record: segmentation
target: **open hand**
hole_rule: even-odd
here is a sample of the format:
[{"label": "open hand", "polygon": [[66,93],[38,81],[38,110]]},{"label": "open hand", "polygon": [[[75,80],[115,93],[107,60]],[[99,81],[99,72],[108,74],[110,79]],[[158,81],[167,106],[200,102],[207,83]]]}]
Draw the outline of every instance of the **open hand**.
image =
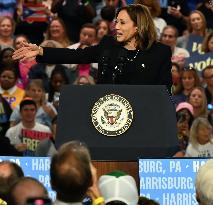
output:
[{"label": "open hand", "polygon": [[14,52],[12,57],[14,61],[15,60],[21,60],[21,61],[34,59],[39,53],[39,47],[35,44],[27,43],[23,43],[22,47]]}]

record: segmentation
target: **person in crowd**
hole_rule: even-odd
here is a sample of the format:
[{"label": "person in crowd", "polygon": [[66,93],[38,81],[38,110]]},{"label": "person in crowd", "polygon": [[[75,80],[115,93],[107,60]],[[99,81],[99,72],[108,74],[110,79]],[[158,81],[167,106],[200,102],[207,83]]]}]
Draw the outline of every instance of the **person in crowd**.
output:
[{"label": "person in crowd", "polygon": [[80,30],[83,24],[90,22],[92,22],[92,20],[96,15],[96,13],[93,1],[79,0],[66,1],[64,0],[53,0],[51,10],[53,13],[57,13],[58,17],[59,17],[64,21],[68,34],[69,37],[72,42],[78,42],[79,40],[79,36]]},{"label": "person in crowd", "polygon": [[180,85],[179,85],[180,83],[181,69],[179,65],[180,64],[178,64],[174,62],[172,64],[171,74],[172,72],[172,83],[173,81],[172,89],[172,93],[175,93],[177,89]]},{"label": "person in crowd", "polygon": [[69,79],[67,75],[66,70],[62,68],[57,68],[57,67],[52,71],[49,84],[48,101],[52,103],[58,112],[59,102],[60,92],[62,85],[69,84]]},{"label": "person in crowd", "polygon": [[2,49],[0,53],[0,71],[4,65],[5,67],[5,65],[13,62],[12,56],[14,51],[14,49],[10,47],[9,47]]},{"label": "person in crowd", "polygon": [[208,120],[206,118],[198,117],[193,122],[190,131],[189,145],[187,147],[185,157],[212,157],[213,155],[213,144],[212,131],[212,127]]},{"label": "person in crowd", "polygon": [[[45,89],[46,92],[49,92],[49,82],[51,75],[52,71],[56,68],[62,69],[66,69],[67,68],[62,65],[50,64],[37,63],[37,64],[32,66],[28,74],[28,76],[29,80],[36,79],[41,79],[43,82]],[[63,46],[59,43],[57,41],[51,40],[44,40],[46,41],[42,42],[41,46],[51,47],[56,48],[62,48]]]},{"label": "person in crowd", "polygon": [[14,186],[11,187],[9,196],[8,205],[26,205],[28,199],[38,197],[44,198],[48,198],[48,192],[44,185],[36,179],[31,177],[23,177],[21,178],[12,185]]},{"label": "person in crowd", "polygon": [[16,125],[12,127],[6,132],[6,136],[10,139],[11,144],[15,146],[15,147],[18,151],[23,152],[23,155],[28,156],[29,156],[34,152],[37,147],[37,144],[45,138],[33,138],[33,139],[38,141],[38,143],[33,146],[29,143],[28,142],[27,137],[31,137],[26,134],[25,135],[23,130],[37,131],[47,133],[46,136],[48,136],[48,140],[50,138],[51,134],[51,130],[46,126],[36,122],[35,119],[36,114],[37,110],[36,102],[35,102],[30,98],[25,98],[20,104],[20,108],[21,122]]},{"label": "person in crowd", "polygon": [[14,109],[19,105],[25,94],[25,91],[22,89],[16,86],[18,75],[14,64],[10,64],[5,66],[4,66],[0,72],[0,93],[7,101],[10,105],[12,109]]},{"label": "person in crowd", "polygon": [[208,0],[203,0],[201,4],[199,6],[198,4],[197,10],[201,11],[204,15],[206,19],[207,23],[207,28],[209,29],[213,29],[213,20],[212,22],[213,16],[213,10],[212,1]]},{"label": "person in crowd", "polygon": [[202,51],[206,53],[211,52],[213,52],[213,31],[212,31],[208,33],[205,37],[202,44]]},{"label": "person in crowd", "polygon": [[43,35],[47,28],[49,20],[49,18],[51,15],[51,13],[48,8],[44,5],[42,1],[38,0],[22,0],[22,2],[19,8],[19,12],[17,14],[17,23],[15,33],[15,35],[22,34],[26,35],[28,38],[30,42],[40,44],[44,39],[44,35]]},{"label": "person in crowd", "polygon": [[116,204],[131,205],[137,205],[139,199],[137,187],[136,183],[133,177],[120,170],[118,170],[106,174],[101,176],[99,179],[99,187],[102,194],[105,200],[106,205]]},{"label": "person in crowd", "polygon": [[213,104],[213,66],[211,65],[210,65],[206,67],[202,70],[202,76],[203,80],[206,85],[205,88],[205,92],[207,100],[207,104]]},{"label": "person in crowd", "polygon": [[164,28],[161,35],[160,41],[165,44],[171,47],[172,51],[172,62],[176,62],[177,63],[182,67],[184,66],[185,60],[187,58],[191,55],[189,53],[186,49],[175,46],[177,45],[178,32],[176,28],[173,26],[169,25],[165,27]]},{"label": "person in crowd", "polygon": [[10,126],[10,121],[9,123],[10,116],[12,112],[12,110],[8,102],[3,98],[1,94],[0,95],[0,108],[1,106],[0,115],[0,139],[3,135],[4,137],[7,130]]},{"label": "person in crowd", "polygon": [[13,45],[13,35],[15,27],[15,26],[14,22],[12,18],[8,16],[5,16],[0,18],[0,45],[1,49],[7,48],[8,47],[12,47]]},{"label": "person in crowd", "polygon": [[76,85],[95,85],[95,82],[92,76],[80,76],[78,77],[77,77],[73,84]]},{"label": "person in crowd", "polygon": [[207,102],[207,101],[203,87],[194,87],[190,93],[188,98],[188,102],[193,106],[194,114],[194,118],[201,117],[208,117]]},{"label": "person in crowd", "polygon": [[19,179],[24,176],[23,170],[22,169],[19,165],[14,162],[10,161],[1,161],[0,164],[0,201],[3,200],[6,202],[9,200],[9,192],[12,185]]},{"label": "person in crowd", "polygon": [[100,42],[105,35],[110,35],[110,31],[109,22],[105,20],[101,19],[98,21],[97,21],[95,25],[96,25],[97,37],[96,39],[97,43],[101,43]]},{"label": "person in crowd", "polygon": [[[171,49],[167,46],[156,42],[157,36],[155,27],[148,9],[142,5],[135,4],[120,8],[118,11],[116,18],[116,39],[107,36],[99,45],[87,47],[83,49],[62,49],[44,48],[30,44],[25,44],[25,47],[18,50],[14,53],[13,58],[16,60],[26,59],[38,56],[37,59],[39,62],[58,63],[79,63],[77,64],[97,62],[99,63],[98,76],[98,83],[128,84],[167,85],[170,92],[172,83],[171,72]],[[162,53],[162,56],[157,54]]]},{"label": "person in crowd", "polygon": [[[109,10],[113,11],[114,15],[113,20],[115,16],[115,12],[117,8],[126,6],[127,4],[126,0],[99,0],[101,1],[96,1],[95,6],[96,10],[96,14],[97,14],[95,18],[93,20],[94,24],[95,23],[101,19],[107,20],[102,16],[102,11],[105,10],[104,13],[107,9],[109,12]],[[113,19],[109,20],[112,21],[112,20]]]},{"label": "person in crowd", "polygon": [[92,166],[89,151],[87,147],[82,143],[78,141],[69,141],[61,146],[56,154],[52,157],[51,162],[50,171],[51,185],[53,190],[56,191],[56,200],[54,204],[57,205],[64,204],[64,205],[72,203],[77,203],[81,204],[87,193],[90,196],[94,204],[98,204],[103,205],[104,201],[103,197],[101,197],[97,182],[96,169]]},{"label": "person in crowd", "polygon": [[193,107],[192,105],[186,102],[180,102],[176,108],[177,127],[178,136],[179,150],[175,155],[175,157],[184,157],[186,149],[188,145],[189,137],[189,133],[192,123],[194,119],[193,114],[194,114]]},{"label": "person in crowd", "polygon": [[175,26],[178,30],[178,34],[182,37],[183,33],[187,28],[188,17],[190,12],[187,3],[189,1],[185,0],[181,0],[175,1],[170,0],[166,2],[168,2],[168,6],[164,8],[162,8],[162,11],[160,17],[162,17],[167,23],[167,25],[171,25]]},{"label": "person in crowd", "polygon": [[164,19],[159,17],[159,16],[161,13],[160,3],[158,1],[154,0],[135,0],[134,3],[136,4],[140,4],[144,5],[148,7],[153,18],[153,19],[157,32],[158,37],[159,39],[164,28],[167,24]]},{"label": "person in crowd", "polygon": [[193,88],[197,86],[200,86],[200,80],[196,70],[191,68],[192,69],[188,69],[188,68],[181,72],[180,79],[180,83],[179,85],[175,91],[173,96],[172,97],[174,101],[175,105],[177,105],[181,102],[183,102],[187,101],[189,95]]},{"label": "person in crowd", "polygon": [[100,14],[100,19],[107,21],[109,23],[110,33],[113,35],[117,34],[116,33],[115,24],[116,26],[115,22],[116,12],[116,8],[112,6],[105,6],[101,9]]},{"label": "person in crowd", "polygon": [[213,172],[213,160],[211,159],[209,159],[204,165],[200,166],[197,173],[195,182],[196,198],[199,205],[208,205],[213,204],[213,197],[212,192],[213,186],[212,182]]},{"label": "person in crowd", "polygon": [[[37,64],[35,60],[36,59],[30,59],[23,61],[19,61],[18,64],[20,76],[20,80],[18,86],[24,89],[25,89],[29,81],[28,75],[32,67],[32,66]],[[29,40],[26,35],[22,34],[18,34],[20,35],[16,35],[16,37],[14,39],[14,47],[16,50],[20,48],[21,48],[23,43],[29,43]]]},{"label": "person in crowd", "polygon": [[[37,108],[36,117],[36,122],[46,125],[51,128],[52,126],[52,120],[56,117],[57,113],[57,112],[53,105],[50,103],[46,101],[45,92],[42,80],[38,79],[33,79],[35,80],[31,80],[26,89],[26,96],[32,98],[36,103]],[[12,113],[10,118],[11,126],[13,126],[20,122],[21,119],[20,114],[20,107],[17,107]]]},{"label": "person in crowd", "polygon": [[63,20],[57,17],[54,17],[51,22],[50,22],[46,32],[46,35],[45,40],[53,40],[61,44],[64,48],[68,47],[71,43],[67,34],[66,28],[64,23]]},{"label": "person in crowd", "polygon": [[[84,49],[86,47],[91,46],[96,43],[96,27],[92,23],[88,23],[84,25],[83,25],[80,32],[80,40],[79,42],[68,47],[70,49],[75,49],[80,48]],[[93,63],[94,64],[70,64],[65,66],[70,69],[72,74],[74,69],[78,73],[75,75],[80,76],[85,75],[83,76],[91,75],[95,78],[97,78],[97,69],[98,65]]]},{"label": "person in crowd", "polygon": [[194,11],[192,11],[189,16],[188,33],[187,35],[184,35],[178,38],[177,41],[177,46],[183,48],[187,49],[187,45],[189,40],[189,36],[192,35],[204,37],[207,34],[206,21],[205,17],[200,11],[196,10]]}]

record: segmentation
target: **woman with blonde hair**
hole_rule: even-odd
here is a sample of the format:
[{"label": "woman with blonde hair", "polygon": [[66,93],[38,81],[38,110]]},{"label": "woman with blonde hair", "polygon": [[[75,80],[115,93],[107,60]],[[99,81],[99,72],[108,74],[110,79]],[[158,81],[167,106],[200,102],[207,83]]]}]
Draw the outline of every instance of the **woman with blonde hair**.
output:
[{"label": "woman with blonde hair", "polygon": [[190,131],[189,144],[187,147],[185,157],[213,157],[213,144],[212,127],[208,120],[205,118],[199,117],[193,121]]},{"label": "woman with blonde hair", "polygon": [[54,63],[79,64],[98,63],[99,66],[98,71],[98,83],[107,84],[133,84],[140,85],[144,84],[149,85],[167,85],[170,92],[172,83],[171,72],[171,49],[167,46],[157,42],[157,35],[153,20],[147,7],[137,4],[132,4],[119,9],[116,15],[116,34],[115,38],[108,36],[103,38],[103,40],[97,45],[87,47],[83,49],[74,49],[44,48],[30,44],[26,44],[24,48],[19,49],[13,56],[13,59],[18,60],[30,58],[38,56],[37,59],[39,62]]},{"label": "woman with blonde hair", "polygon": [[13,45],[13,35],[15,27],[15,24],[12,18],[8,16],[5,16],[0,18],[0,45],[1,49],[8,48],[6,47],[11,47],[12,49]]},{"label": "woman with blonde hair", "polygon": [[208,117],[207,102],[207,101],[204,89],[201,87],[194,87],[190,93],[188,98],[188,102],[193,106],[194,114],[194,118],[201,117]]},{"label": "woman with blonde hair", "polygon": [[66,28],[64,23],[63,20],[57,17],[54,17],[50,23],[47,29],[45,40],[53,40],[59,43],[65,48],[67,47],[71,44],[69,38],[67,34]]},{"label": "woman with blonde hair", "polygon": [[189,36],[192,35],[203,37],[207,34],[207,29],[205,15],[204,17],[203,13],[197,10],[195,10],[191,12],[189,16],[188,27],[187,32],[188,30],[188,34],[186,35],[184,35],[178,38],[177,42],[177,46],[183,48],[187,48],[187,45],[189,40]]}]

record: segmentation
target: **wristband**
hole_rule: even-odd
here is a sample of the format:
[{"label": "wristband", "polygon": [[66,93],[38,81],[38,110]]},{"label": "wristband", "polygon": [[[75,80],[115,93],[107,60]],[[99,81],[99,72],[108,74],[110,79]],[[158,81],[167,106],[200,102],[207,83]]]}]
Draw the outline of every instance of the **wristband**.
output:
[{"label": "wristband", "polygon": [[103,197],[99,197],[95,199],[92,203],[92,205],[97,205],[104,202],[105,201]]}]

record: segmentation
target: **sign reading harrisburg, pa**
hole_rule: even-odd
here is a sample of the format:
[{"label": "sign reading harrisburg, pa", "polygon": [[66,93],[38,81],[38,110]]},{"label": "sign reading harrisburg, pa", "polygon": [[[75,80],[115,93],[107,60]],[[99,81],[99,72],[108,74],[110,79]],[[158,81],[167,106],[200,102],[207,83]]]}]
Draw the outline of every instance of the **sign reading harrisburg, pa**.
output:
[{"label": "sign reading harrisburg, pa", "polygon": [[140,195],[145,196],[154,200],[158,202],[162,205],[197,205],[195,187],[195,182],[196,174],[200,166],[202,166],[209,159],[191,158],[183,158],[181,159],[140,159],[139,162],[140,191]]}]

